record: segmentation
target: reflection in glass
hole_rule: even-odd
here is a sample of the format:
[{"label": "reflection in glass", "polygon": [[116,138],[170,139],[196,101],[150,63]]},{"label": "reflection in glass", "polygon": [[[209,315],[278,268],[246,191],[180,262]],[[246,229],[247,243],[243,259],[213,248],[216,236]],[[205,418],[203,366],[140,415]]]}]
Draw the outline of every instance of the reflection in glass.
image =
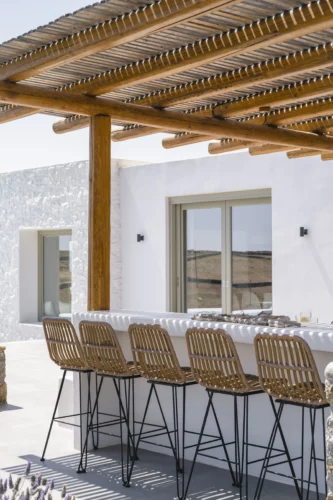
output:
[{"label": "reflection in glass", "polygon": [[221,208],[209,208],[207,209],[193,209],[185,211],[186,223],[185,264],[186,283],[185,288],[185,310],[189,312],[202,311],[216,311],[221,312],[221,278],[222,274],[221,265],[221,251],[222,245],[221,222]]},{"label": "reflection in glass", "polygon": [[262,204],[260,205],[236,206],[231,207],[232,214],[232,311],[253,311],[270,310],[272,307],[272,213],[270,204]]},{"label": "reflection in glass", "polygon": [[57,235],[43,236],[43,281],[42,285],[43,289],[43,316],[64,317],[69,317],[71,313],[71,300],[72,280],[71,257],[71,244],[72,236],[68,234],[63,235]]}]

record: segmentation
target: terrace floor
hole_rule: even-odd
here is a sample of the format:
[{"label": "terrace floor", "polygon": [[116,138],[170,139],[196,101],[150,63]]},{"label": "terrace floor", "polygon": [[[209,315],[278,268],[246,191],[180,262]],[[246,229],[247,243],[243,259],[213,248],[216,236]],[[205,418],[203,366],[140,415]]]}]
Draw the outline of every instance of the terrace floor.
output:
[{"label": "terrace floor", "polygon": [[[37,473],[42,472],[44,476],[54,478],[59,488],[66,483],[67,490],[81,500],[139,500],[148,499],[171,500],[175,498],[174,468],[173,460],[167,456],[140,450],[140,459],[133,475],[132,487],[125,490],[120,481],[120,471],[119,452],[116,447],[100,449],[89,455],[89,471],[83,475],[77,475],[78,454],[72,447],[72,436],[70,431],[56,425],[51,438],[46,462],[41,463],[39,459],[48,427],[60,373],[58,368],[50,361],[44,341],[31,341],[29,342],[15,342],[6,344],[8,396],[9,404],[0,408],[0,468],[15,473],[22,473],[25,469],[27,460],[32,461],[32,472]],[[239,490],[232,488],[229,474],[224,470],[199,464],[196,468],[189,497],[193,500],[235,500],[239,498]],[[261,500],[293,500],[297,498],[294,488],[280,483],[266,481]],[[256,484],[255,478],[250,478],[251,491]],[[316,496],[310,495],[311,500]]]}]

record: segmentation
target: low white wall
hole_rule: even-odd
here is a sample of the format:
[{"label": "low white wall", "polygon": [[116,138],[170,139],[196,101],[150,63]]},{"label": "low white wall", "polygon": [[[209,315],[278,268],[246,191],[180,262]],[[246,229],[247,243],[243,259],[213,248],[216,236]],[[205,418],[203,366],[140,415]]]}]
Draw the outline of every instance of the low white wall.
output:
[{"label": "low white wall", "polygon": [[[315,318],[322,322],[333,322],[333,198],[332,194],[333,180],[333,170],[331,164],[312,157],[291,161],[283,153],[252,158],[247,152],[219,156],[125,169],[121,171],[121,191],[122,209],[121,213],[123,276],[123,308],[153,311],[166,311],[168,307],[168,198],[189,195],[234,192],[247,190],[272,189],[273,247],[273,312],[287,314],[293,318],[302,311],[311,310]],[[300,225],[309,229],[309,235],[303,238],[299,236]],[[145,241],[140,244],[135,241],[138,232],[145,234]]]},{"label": "low white wall", "polygon": [[[43,332],[38,320],[38,291],[37,230],[42,229],[72,229],[73,246],[72,277],[72,308],[73,312],[86,310],[87,285],[88,237],[88,161],[78,162],[10,173],[0,175],[0,340],[6,341],[35,338],[42,338]],[[111,282],[111,300],[114,307],[120,308],[122,280],[120,214],[119,167],[129,164],[120,160],[112,160],[112,212],[111,223],[112,227]]]}]

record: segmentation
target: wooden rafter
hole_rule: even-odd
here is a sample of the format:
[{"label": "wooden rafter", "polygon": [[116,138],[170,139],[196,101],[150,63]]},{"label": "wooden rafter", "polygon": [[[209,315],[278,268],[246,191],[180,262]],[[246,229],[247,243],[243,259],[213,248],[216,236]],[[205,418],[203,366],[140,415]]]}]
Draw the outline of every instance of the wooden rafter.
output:
[{"label": "wooden rafter", "polygon": [[257,146],[251,145],[253,146],[249,148],[249,154],[252,156],[256,156],[280,152],[285,152],[294,150],[295,148],[283,146],[279,146],[271,144],[262,144],[264,145]]},{"label": "wooden rafter", "polygon": [[106,99],[75,95],[66,92],[62,93],[33,86],[9,83],[0,83],[0,101],[9,104],[16,104],[41,109],[48,111],[62,112],[92,116],[97,115],[108,115],[125,122],[153,126],[160,129],[167,129],[182,132],[188,132],[210,136],[217,138],[224,136],[247,140],[292,146],[299,148],[306,147],[310,149],[319,149],[325,151],[333,151],[333,138],[322,137],[317,135],[247,123],[236,122],[232,120],[220,120],[215,118],[199,117],[188,115],[175,111],[163,111],[135,105],[117,102]]},{"label": "wooden rafter", "polygon": [[[235,117],[254,112],[267,106],[273,106],[289,104],[299,100],[333,94],[333,76],[329,74],[324,76],[273,89],[214,106],[210,108],[214,116],[220,116],[224,118]],[[288,107],[281,112],[277,111],[273,111],[271,115],[267,115],[267,119],[266,124],[273,124],[280,125],[292,122],[323,115],[323,111],[330,99],[323,101],[318,101],[310,105],[304,104],[294,108],[289,112]],[[165,139],[164,147],[168,148],[200,142],[208,139],[192,136],[192,143],[189,137],[182,137],[182,140]],[[135,137],[157,133],[142,126],[142,128],[136,130]],[[120,132],[114,133],[113,140],[125,140],[132,137],[124,131],[123,133]],[[208,115],[210,110],[202,111],[202,108],[190,110],[190,112]]]},{"label": "wooden rafter", "polygon": [[[236,151],[249,148],[253,145],[253,141],[240,140],[236,140],[226,139],[223,141],[217,142],[213,142],[208,144],[208,150],[210,154],[221,154],[221,153]],[[223,148],[223,151],[220,150]]]},{"label": "wooden rafter", "polygon": [[286,154],[287,154],[288,159],[298,159],[306,157],[320,155],[320,151],[318,151],[312,150],[304,148],[303,149],[299,149],[287,152]]},{"label": "wooden rafter", "polygon": [[[333,0],[320,0],[261,20],[239,28],[230,30],[209,38],[146,59],[87,78],[61,88],[67,91],[92,95],[100,95],[130,86],[173,75],[179,72],[195,68],[213,61],[249,51],[255,50],[302,36],[313,31],[326,29],[333,26]],[[314,51],[309,57],[317,60],[316,64],[324,64],[323,57],[328,61],[325,49],[329,50],[333,48],[325,45],[317,55]],[[302,56],[296,57],[295,64],[287,59],[283,64],[285,70],[289,63],[294,67],[292,71],[300,71],[303,64]],[[262,68],[267,77],[271,74],[270,79],[278,77],[279,66],[275,71],[274,67]],[[188,84],[187,93],[193,94],[192,84]],[[214,84],[214,76],[210,79]],[[218,86],[221,90],[221,81]],[[318,57],[322,62],[318,63]],[[257,69],[261,72],[258,64]]]},{"label": "wooden rafter", "polygon": [[219,7],[230,6],[241,0],[160,0],[126,14],[109,20],[46,45],[23,56],[9,61],[0,66],[0,80],[15,82],[26,79],[66,63],[133,41],[178,23],[207,13]]},{"label": "wooden rafter", "polygon": [[257,112],[261,109],[267,107],[285,106],[299,101],[318,98],[333,94],[333,75],[329,74],[321,77],[318,77],[268,90],[251,95],[245,96],[239,99],[223,103],[214,108],[214,115],[224,117],[235,117]]},{"label": "wooden rafter", "polygon": [[321,159],[324,161],[328,161],[333,160],[333,154],[326,153],[321,155]]},{"label": "wooden rafter", "polygon": [[0,124],[9,122],[26,117],[30,116],[34,114],[35,114],[35,110],[31,108],[24,108],[11,105],[6,106],[0,107]]},{"label": "wooden rafter", "polygon": [[75,83],[69,86],[73,92],[84,93],[91,95],[101,95],[119,89],[164,77],[195,68],[204,64],[248,51],[257,50],[273,44],[282,43],[295,38],[303,36],[314,31],[329,29],[333,26],[333,0],[318,0],[309,4],[281,13],[269,18],[259,20],[243,27],[234,29],[193,43],[120,68],[115,69]]},{"label": "wooden rafter", "polygon": [[[218,142],[213,142],[208,145],[208,151],[212,154],[217,154],[249,148],[249,153],[254,156],[259,155],[293,150],[296,148],[290,148],[286,146],[279,146],[271,144],[254,145],[254,144],[248,141],[243,141],[232,139],[225,139]],[[333,117],[328,117],[324,117],[286,126],[285,128],[305,132],[331,133],[333,129]]]},{"label": "wooden rafter", "polygon": [[[172,106],[202,98],[207,98],[216,95],[220,97],[225,93],[246,88],[251,85],[264,83],[275,79],[298,74],[303,72],[328,66],[332,64],[333,52],[333,43],[329,43],[319,46],[289,54],[285,56],[244,67],[238,70],[227,72],[173,87],[154,92],[145,96],[139,96],[126,102],[162,108]],[[269,91],[256,94],[252,98],[231,101],[222,106],[227,108],[228,117],[241,115],[242,107],[249,109],[244,112],[253,112],[261,106],[258,102],[262,97],[262,105],[277,105],[280,101],[282,106],[294,101],[298,91],[306,97],[307,92],[309,97],[316,97],[320,87],[323,91],[322,96],[328,91],[329,81],[327,76],[324,81],[320,78],[312,79],[309,85],[305,82],[299,82],[298,84],[288,85]],[[79,126],[76,126],[75,121],[60,121],[55,127],[56,133],[64,133],[79,128],[89,127],[89,120],[79,119]],[[155,131],[143,128],[136,130],[136,136],[129,134],[128,139],[146,136]],[[112,140],[127,140],[126,133],[121,136],[114,135]],[[283,91],[279,96],[278,91]]]},{"label": "wooden rafter", "polygon": [[[263,114],[256,115],[246,119],[246,121],[255,124],[281,126],[303,121],[326,115],[333,114],[333,98],[327,98],[314,101],[276,110]],[[194,134],[191,136],[177,135],[177,136],[169,138],[163,140],[163,147],[167,149],[195,143],[208,141],[206,135],[202,135],[201,138]],[[215,109],[218,109],[218,105],[214,110],[214,116],[216,116]]]}]

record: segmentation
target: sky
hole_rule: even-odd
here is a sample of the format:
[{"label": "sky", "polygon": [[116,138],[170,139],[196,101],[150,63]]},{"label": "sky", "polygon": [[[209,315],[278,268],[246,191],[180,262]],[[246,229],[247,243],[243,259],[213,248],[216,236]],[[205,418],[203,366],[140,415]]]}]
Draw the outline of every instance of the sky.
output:
[{"label": "sky", "polygon": [[[87,129],[56,136],[52,129],[52,125],[58,118],[41,115],[33,115],[33,116],[5,124],[0,124],[0,172],[7,172],[88,159],[89,134]],[[90,4],[89,0],[58,0],[54,2],[46,0],[16,0],[12,2],[5,2],[1,7],[1,18],[0,43],[22,34],[30,30],[54,20],[62,15],[69,13]],[[161,142],[166,134],[158,134],[154,136],[117,143],[112,143],[112,157],[117,158],[153,162],[162,162],[207,156],[207,143],[200,144],[168,150],[162,148]]]},{"label": "sky", "polygon": [[[247,205],[233,206],[231,215],[232,219],[232,251],[272,251],[272,211],[271,204],[259,204],[257,205]],[[221,251],[222,245],[222,213],[221,208],[209,208],[191,209],[187,210],[187,248],[191,250]]]}]

